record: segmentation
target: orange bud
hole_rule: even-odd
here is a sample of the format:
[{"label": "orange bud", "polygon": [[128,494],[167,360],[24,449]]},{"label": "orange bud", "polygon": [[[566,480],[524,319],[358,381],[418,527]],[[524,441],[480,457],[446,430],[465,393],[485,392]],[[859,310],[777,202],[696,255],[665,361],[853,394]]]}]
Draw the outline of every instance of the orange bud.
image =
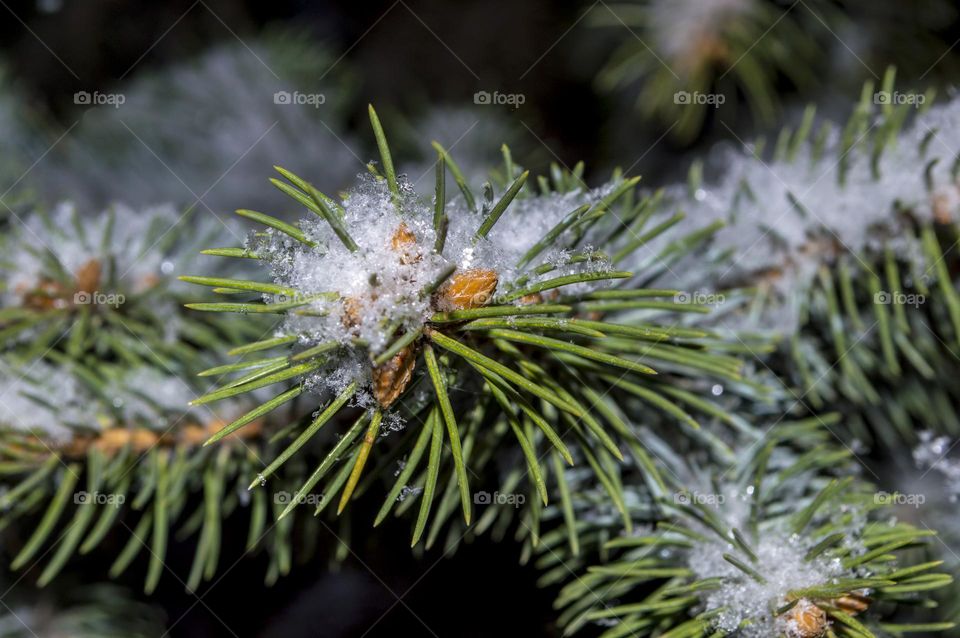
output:
[{"label": "orange bud", "polygon": [[198,446],[203,444],[209,437],[206,429],[196,424],[189,424],[180,429],[178,434],[181,442],[189,446]]},{"label": "orange bud", "polygon": [[801,599],[792,608],[785,613],[785,617],[787,624],[787,629],[786,633],[789,638],[819,638],[825,634],[828,625],[827,616],[824,610],[806,599]]},{"label": "orange bud", "polygon": [[415,346],[411,344],[404,348],[387,362],[372,370],[374,396],[380,405],[385,408],[389,407],[401,395],[411,382],[417,356]]},{"label": "orange bud", "polygon": [[17,292],[23,294],[23,303],[25,307],[36,310],[49,310],[55,308],[64,306],[63,298],[67,296],[67,292],[61,284],[52,280],[42,279],[34,288],[30,289],[24,286],[18,286]]},{"label": "orange bud", "polygon": [[401,254],[400,261],[403,264],[409,264],[420,260],[421,257],[416,245],[416,238],[405,223],[401,222],[391,238],[391,246],[393,250]]},{"label": "orange bud", "polygon": [[101,266],[99,261],[95,259],[91,259],[79,268],[75,276],[76,291],[89,293],[96,292],[100,282],[101,274]]},{"label": "orange bud", "polygon": [[[224,438],[223,440],[240,439],[247,439],[259,435],[262,431],[262,421],[256,420],[246,425]],[[203,434],[203,441],[220,431],[230,423],[220,419],[214,419],[209,422],[204,429]]]},{"label": "orange bud", "polygon": [[839,597],[832,601],[834,605],[850,615],[855,615],[867,610],[871,601],[868,597],[857,593],[849,593]]},{"label": "orange bud", "polygon": [[122,427],[115,427],[103,431],[94,444],[99,449],[109,455],[114,454],[129,444],[135,452],[143,452],[157,444],[159,439],[156,433],[144,428],[131,429]]},{"label": "orange bud", "polygon": [[932,205],[935,220],[939,223],[944,224],[949,224],[952,220],[953,216],[951,210],[951,205],[950,197],[944,193],[939,193],[933,196]]},{"label": "orange bud", "polygon": [[439,309],[444,311],[477,308],[488,304],[498,284],[498,276],[495,270],[475,268],[456,273],[441,289],[437,302]]},{"label": "orange bud", "polygon": [[363,308],[363,303],[359,298],[353,297],[345,297],[342,299],[343,311],[341,317],[341,321],[344,326],[350,328],[354,328],[360,325]]}]

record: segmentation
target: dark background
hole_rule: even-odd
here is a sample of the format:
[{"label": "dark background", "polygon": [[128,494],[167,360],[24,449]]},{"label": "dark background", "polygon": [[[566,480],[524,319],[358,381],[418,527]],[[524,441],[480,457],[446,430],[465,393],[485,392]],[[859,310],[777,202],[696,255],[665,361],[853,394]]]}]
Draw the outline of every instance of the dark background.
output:
[{"label": "dark background", "polygon": [[[0,10],[0,46],[12,63],[12,71],[36,106],[67,125],[77,110],[71,99],[75,91],[113,91],[138,76],[190,58],[218,43],[242,42],[277,24],[304,30],[328,48],[336,61],[330,68],[350,68],[352,125],[362,131],[372,158],[364,105],[374,103],[387,121],[414,115],[433,105],[470,106],[478,89],[523,94],[526,102],[518,109],[500,108],[521,134],[516,143],[532,169],[544,169],[553,160],[569,167],[582,159],[589,172],[630,166],[645,178],[665,180],[684,174],[690,158],[719,141],[748,140],[758,134],[776,133],[774,125],[756,122],[747,108],[709,112],[700,133],[682,141],[667,133],[666,122],[638,118],[633,106],[646,89],[642,84],[614,92],[597,90],[598,71],[621,44],[634,41],[647,48],[637,29],[628,26],[596,27],[586,15],[618,4],[577,0],[380,0],[357,2],[186,0],[159,2],[127,2],[120,0],[3,0]],[[804,104],[817,103],[821,112],[842,121],[864,80],[878,81],[887,65],[898,66],[897,87],[951,87],[960,70],[956,48],[960,35],[955,0],[759,0],[796,19],[821,54],[807,71],[815,82],[799,89],[790,78],[774,72],[769,79],[784,106],[779,123],[795,121]],[[681,14],[685,4],[710,3],[716,0],[685,0],[676,5]],[[728,105],[745,97],[728,96]]]}]

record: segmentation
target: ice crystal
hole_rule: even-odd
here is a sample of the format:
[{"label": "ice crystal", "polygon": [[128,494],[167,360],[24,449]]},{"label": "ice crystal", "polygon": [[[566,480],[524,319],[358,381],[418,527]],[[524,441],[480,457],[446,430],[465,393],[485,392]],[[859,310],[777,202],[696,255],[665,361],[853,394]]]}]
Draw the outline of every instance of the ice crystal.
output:
[{"label": "ice crystal", "polygon": [[416,487],[404,486],[396,499],[401,502],[405,500],[410,497],[419,496],[423,491],[423,487]]}]

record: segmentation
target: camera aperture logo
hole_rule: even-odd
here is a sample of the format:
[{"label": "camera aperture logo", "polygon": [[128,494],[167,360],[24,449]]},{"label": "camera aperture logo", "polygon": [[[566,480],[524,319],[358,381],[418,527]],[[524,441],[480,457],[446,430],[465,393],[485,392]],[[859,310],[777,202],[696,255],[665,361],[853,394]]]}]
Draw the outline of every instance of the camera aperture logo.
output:
[{"label": "camera aperture logo", "polygon": [[498,91],[489,92],[481,90],[474,93],[473,100],[475,105],[506,105],[516,109],[527,101],[523,93],[502,93]]},{"label": "camera aperture logo", "polygon": [[107,505],[115,507],[119,507],[123,505],[125,501],[125,495],[121,494],[79,491],[74,494],[74,503],[77,505]]},{"label": "camera aperture logo", "polygon": [[699,505],[715,507],[723,505],[727,499],[723,494],[682,491],[675,493],[673,499],[675,504],[682,505]]},{"label": "camera aperture logo", "polygon": [[297,305],[302,305],[317,302],[320,297],[317,293],[308,293],[301,291],[293,291],[289,293],[278,293],[271,296],[271,304],[288,304],[292,306]]},{"label": "camera aperture logo", "polygon": [[926,496],[923,494],[906,494],[897,492],[891,493],[881,491],[874,494],[874,503],[878,505],[891,505],[906,506],[918,508],[926,502]]},{"label": "camera aperture logo", "polygon": [[725,95],[721,93],[705,93],[698,91],[689,92],[687,91],[679,91],[674,94],[674,104],[679,105],[690,105],[711,106],[718,108],[725,103],[726,99]]},{"label": "camera aperture logo", "polygon": [[99,291],[79,291],[74,294],[73,301],[74,305],[92,305],[111,306],[116,308],[125,303],[125,296],[121,293],[107,293]]},{"label": "camera aperture logo", "polygon": [[274,494],[274,503],[277,505],[285,506],[295,502],[299,505],[307,505],[318,506],[323,504],[326,497],[322,494],[299,494],[301,493],[292,494],[286,491],[279,491]]},{"label": "camera aperture logo", "polygon": [[526,499],[525,494],[503,493],[496,491],[492,494],[485,491],[475,492],[473,500],[476,505],[510,505],[518,508],[524,504]]},{"label": "camera aperture logo", "polygon": [[925,303],[925,296],[921,294],[910,294],[897,291],[892,292],[880,291],[874,294],[874,303],[878,305],[891,305],[912,306],[916,308]]},{"label": "camera aperture logo", "polygon": [[282,105],[306,105],[318,108],[326,102],[325,94],[321,93],[304,93],[297,91],[286,91],[282,90],[274,93],[273,100],[275,104]]},{"label": "camera aperture logo", "polygon": [[674,295],[673,300],[675,304],[706,306],[719,306],[726,302],[724,294],[699,291],[692,292],[679,292]]},{"label": "camera aperture logo", "polygon": [[914,93],[902,93],[898,91],[888,92],[890,91],[879,91],[874,94],[874,104],[879,105],[897,105],[895,106],[909,105],[918,108],[926,102],[926,95]]},{"label": "camera aperture logo", "polygon": [[85,106],[111,106],[118,108],[125,103],[126,99],[124,94],[118,93],[104,93],[97,91],[90,92],[86,91],[79,91],[74,93],[74,104]]}]

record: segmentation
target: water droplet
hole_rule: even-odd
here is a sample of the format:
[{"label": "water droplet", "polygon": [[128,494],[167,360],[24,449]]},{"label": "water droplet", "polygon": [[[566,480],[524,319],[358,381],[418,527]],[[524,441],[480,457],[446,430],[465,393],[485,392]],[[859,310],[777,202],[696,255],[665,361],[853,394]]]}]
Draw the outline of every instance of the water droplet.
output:
[{"label": "water droplet", "polygon": [[714,384],[711,389],[711,393],[715,396],[719,396],[723,394],[724,390],[723,386],[719,384]]},{"label": "water droplet", "polygon": [[266,480],[262,473],[258,473],[257,478],[261,486],[265,486],[266,482]]},{"label": "water droplet", "polygon": [[174,270],[174,265],[172,261],[163,261],[160,267],[161,272],[165,275],[171,274]]}]

